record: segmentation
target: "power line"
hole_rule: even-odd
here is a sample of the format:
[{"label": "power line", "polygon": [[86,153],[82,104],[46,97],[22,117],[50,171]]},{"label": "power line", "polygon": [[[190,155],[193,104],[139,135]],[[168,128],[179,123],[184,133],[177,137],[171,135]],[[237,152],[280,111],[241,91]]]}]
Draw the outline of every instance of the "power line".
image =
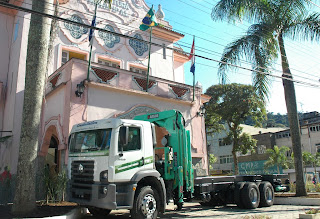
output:
[{"label": "power line", "polygon": [[[201,37],[196,37],[198,38],[218,45],[221,46],[225,47],[225,45],[220,44]],[[317,76],[310,74],[307,73],[300,70],[294,69],[296,68],[291,68],[291,70],[297,71],[302,73],[305,74],[318,78]],[[78,12],[80,12],[71,8],[65,7],[59,5],[60,8],[62,8]],[[250,62],[245,60],[240,60],[240,62],[250,63],[250,65],[254,64]],[[105,22],[106,21],[111,21],[109,20],[104,18],[98,17]],[[117,27],[118,29],[123,30],[131,30],[129,29]],[[191,35],[192,34],[182,31],[177,30],[180,32]],[[297,74],[294,75],[297,77],[306,78]],[[122,26],[124,25],[118,22],[112,21],[111,22],[117,23]],[[280,71],[271,67],[269,68],[273,69],[275,71],[281,72]],[[92,15],[90,14],[85,12],[81,12],[81,13],[89,15]],[[224,40],[220,38],[213,35],[210,35],[222,40]],[[180,23],[178,23],[180,22],[172,21],[181,25],[184,25]],[[281,64],[275,63],[276,65],[280,65]],[[186,2],[181,1],[181,2],[185,3]],[[193,19],[190,19],[189,17],[189,19],[193,21]],[[134,28],[136,27],[128,26]],[[146,34],[141,34],[144,35],[146,36]],[[221,54],[220,56],[223,54],[220,53],[218,54]],[[309,80],[313,80],[311,79],[306,79]],[[157,40],[157,37],[153,37],[156,38]],[[187,4],[187,5],[191,5],[189,4]],[[204,32],[203,32],[203,33],[207,34]],[[208,24],[207,26],[209,27]],[[203,52],[205,52],[204,50]],[[218,53],[217,51],[216,53]]]},{"label": "power line", "polygon": [[[317,76],[310,74],[307,73],[303,71],[297,69],[291,68],[291,69],[305,74],[308,75],[315,77],[319,78]],[[193,6],[190,4],[184,2],[180,0],[180,2],[184,3],[185,4],[194,8],[198,9],[198,8]],[[234,24],[232,25],[242,30],[247,31],[242,28]],[[298,50],[300,49],[297,49],[301,47],[294,47],[294,49]],[[280,64],[276,63],[274,64],[278,65]],[[295,43],[294,41],[291,43]],[[194,3],[194,0],[190,0],[193,1]],[[313,57],[312,57],[312,58],[316,59]],[[305,51],[304,53],[306,54]],[[247,28],[249,28],[248,26]],[[230,35],[229,33],[228,35]],[[257,46],[259,46],[258,44]]]},{"label": "power line", "polygon": [[[89,25],[66,19],[56,16],[36,11],[22,7],[14,5],[4,2],[0,2],[0,6],[4,6],[5,7],[22,11],[29,13],[32,13],[37,14],[41,16],[48,17],[52,19],[56,19],[65,22],[89,28],[100,31],[105,32],[122,37],[131,39],[143,42],[148,44],[149,43],[153,45],[162,48],[165,46],[155,43],[151,42],[151,43],[144,40],[142,40],[126,35],[99,28],[95,27],[93,27]],[[196,57],[211,61],[212,61],[228,65],[234,67],[252,72],[255,72],[263,74],[277,78],[279,78],[292,81],[298,83],[308,85],[314,87],[320,87],[319,85],[309,83],[292,79],[292,78],[283,77],[264,72],[251,69],[224,62],[210,58],[204,56],[198,55],[195,54]],[[176,51],[181,53],[182,51],[177,50],[177,49],[166,46],[165,47],[165,48],[171,50]],[[191,53],[182,52],[185,54],[189,54]]]}]

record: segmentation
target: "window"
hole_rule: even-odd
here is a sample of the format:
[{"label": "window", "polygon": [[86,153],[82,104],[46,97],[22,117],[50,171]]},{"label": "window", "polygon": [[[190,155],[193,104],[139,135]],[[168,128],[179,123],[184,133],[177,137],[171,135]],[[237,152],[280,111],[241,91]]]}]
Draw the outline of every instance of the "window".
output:
[{"label": "window", "polygon": [[147,69],[140,68],[134,67],[131,66],[130,69],[131,72],[139,73],[140,74],[147,75]]},{"label": "window", "polygon": [[282,134],[277,134],[276,137],[278,138],[282,138]]},{"label": "window", "polygon": [[233,159],[232,155],[224,155],[226,156],[222,156],[218,157],[220,158],[220,164],[231,163],[233,163]]},{"label": "window", "polygon": [[120,67],[119,63],[110,61],[109,60],[99,59],[98,58],[98,63],[101,64],[111,67],[120,69]]},{"label": "window", "polygon": [[257,153],[259,154],[263,154],[266,153],[266,146],[264,145],[258,145],[257,149]]},{"label": "window", "polygon": [[219,141],[219,146],[226,146],[227,145],[224,141],[224,139],[220,138]]},{"label": "window", "polygon": [[313,132],[320,131],[320,126],[318,125],[314,126],[310,126],[310,128],[309,128],[311,132]]},{"label": "window", "polygon": [[71,135],[70,140],[70,153],[84,153],[100,151],[106,151],[108,154],[109,152],[111,136],[112,129],[100,129],[98,130],[91,130],[75,133]]},{"label": "window", "polygon": [[62,65],[66,63],[69,59],[69,52],[63,51],[62,54],[62,58],[61,63]]},{"label": "window", "polygon": [[284,132],[282,133],[278,133],[276,136],[276,138],[289,138],[291,136],[290,132]]},{"label": "window", "polygon": [[[141,149],[141,145],[140,128],[136,127],[121,127],[120,129],[118,141],[118,151],[128,151],[137,150]],[[125,143],[126,133],[128,130],[128,141],[126,145]]]},{"label": "window", "polygon": [[84,54],[68,51],[67,50],[63,50],[62,52],[61,61],[61,65],[65,64],[68,61],[73,58],[81,59],[82,60],[86,60],[86,54]]}]

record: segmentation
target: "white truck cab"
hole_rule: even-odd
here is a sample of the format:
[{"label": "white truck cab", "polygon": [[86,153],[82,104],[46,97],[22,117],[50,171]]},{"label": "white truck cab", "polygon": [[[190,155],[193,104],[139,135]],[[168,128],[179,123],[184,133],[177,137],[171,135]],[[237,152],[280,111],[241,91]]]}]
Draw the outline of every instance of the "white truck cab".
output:
[{"label": "white truck cab", "polygon": [[[70,180],[69,187],[69,200],[87,206],[92,206],[103,209],[109,210],[123,208],[131,208],[133,204],[133,198],[139,179],[147,176],[154,176],[162,185],[163,181],[160,178],[160,174],[155,170],[153,161],[154,157],[154,140],[152,128],[154,125],[149,122],[143,121],[112,118],[82,123],[74,126],[71,131],[69,139],[69,145],[68,174]],[[90,210],[95,211],[92,207]]]}]

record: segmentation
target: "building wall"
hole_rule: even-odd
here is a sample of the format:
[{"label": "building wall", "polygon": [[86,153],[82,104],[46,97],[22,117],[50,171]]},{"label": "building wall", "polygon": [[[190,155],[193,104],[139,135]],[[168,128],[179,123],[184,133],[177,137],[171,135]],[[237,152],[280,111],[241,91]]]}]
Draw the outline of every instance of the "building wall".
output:
[{"label": "building wall", "polygon": [[[3,132],[1,135],[2,137],[11,135],[12,137],[0,144],[0,167],[8,166],[11,172],[15,172],[18,158],[19,144],[21,126],[23,102],[24,88],[25,68],[27,49],[27,42],[29,25],[30,15],[23,12],[12,10],[7,10],[5,9],[0,11],[0,25],[2,26],[0,34],[1,35],[0,39],[1,51],[7,51],[5,52],[1,52],[0,64],[1,70],[0,75],[0,79],[3,83],[2,96],[0,100],[1,106],[1,126],[3,131],[11,131],[9,132]],[[22,1],[15,1],[13,3],[23,7],[31,8],[31,0],[27,0],[22,3]]]}]

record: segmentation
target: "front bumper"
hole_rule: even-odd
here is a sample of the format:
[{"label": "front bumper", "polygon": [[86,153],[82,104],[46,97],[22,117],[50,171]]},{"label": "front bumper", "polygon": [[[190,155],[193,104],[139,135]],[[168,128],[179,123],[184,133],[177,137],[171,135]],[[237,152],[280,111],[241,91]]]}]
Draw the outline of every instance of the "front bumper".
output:
[{"label": "front bumper", "polygon": [[136,187],[136,184],[105,184],[97,183],[89,185],[85,184],[75,184],[69,183],[68,188],[68,197],[69,201],[77,203],[84,206],[91,206],[100,208],[113,210],[126,208],[128,209],[132,208],[134,196],[134,187]]}]

